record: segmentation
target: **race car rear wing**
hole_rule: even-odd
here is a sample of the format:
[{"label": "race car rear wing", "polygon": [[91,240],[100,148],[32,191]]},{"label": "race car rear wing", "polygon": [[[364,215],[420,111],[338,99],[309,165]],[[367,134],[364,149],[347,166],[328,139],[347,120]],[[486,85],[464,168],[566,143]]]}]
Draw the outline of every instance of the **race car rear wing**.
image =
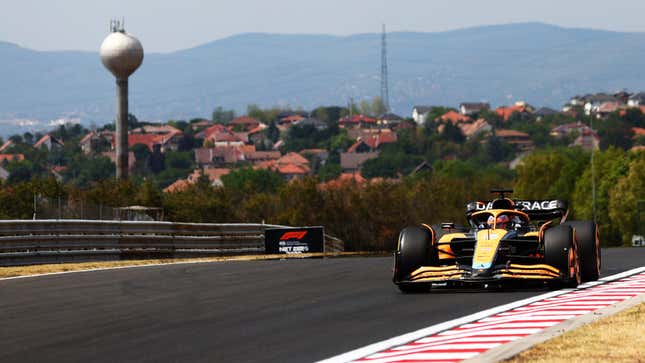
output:
[{"label": "race car rear wing", "polygon": [[[557,218],[561,218],[563,222],[568,214],[568,205],[567,201],[561,200],[512,200],[513,205],[514,203],[513,209],[521,211],[528,214],[532,221],[544,221]],[[470,216],[474,212],[493,209],[493,201],[478,201],[468,203],[466,207],[466,217]]]}]

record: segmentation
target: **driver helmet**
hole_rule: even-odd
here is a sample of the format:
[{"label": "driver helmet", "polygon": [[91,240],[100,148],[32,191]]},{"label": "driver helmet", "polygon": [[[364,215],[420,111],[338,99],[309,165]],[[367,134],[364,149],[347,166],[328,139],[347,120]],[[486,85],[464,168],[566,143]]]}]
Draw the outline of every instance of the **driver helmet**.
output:
[{"label": "driver helmet", "polygon": [[496,224],[496,228],[499,229],[506,229],[508,224],[510,221],[509,217],[507,215],[503,214],[497,217]]}]

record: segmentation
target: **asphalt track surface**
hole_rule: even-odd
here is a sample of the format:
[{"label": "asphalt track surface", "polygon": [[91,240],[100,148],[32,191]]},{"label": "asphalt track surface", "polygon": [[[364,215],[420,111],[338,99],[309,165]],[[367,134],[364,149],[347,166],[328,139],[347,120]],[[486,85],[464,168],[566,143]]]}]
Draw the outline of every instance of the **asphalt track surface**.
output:
[{"label": "asphalt track surface", "polygon": [[[130,361],[169,362],[313,362],[401,334],[545,292],[541,290],[492,291],[454,290],[403,296],[391,282],[392,258],[336,258],[329,259],[235,262],[163,266],[77,273],[0,281],[0,362],[88,362],[121,362]],[[645,248],[603,250],[603,276],[609,275],[645,265]]]}]

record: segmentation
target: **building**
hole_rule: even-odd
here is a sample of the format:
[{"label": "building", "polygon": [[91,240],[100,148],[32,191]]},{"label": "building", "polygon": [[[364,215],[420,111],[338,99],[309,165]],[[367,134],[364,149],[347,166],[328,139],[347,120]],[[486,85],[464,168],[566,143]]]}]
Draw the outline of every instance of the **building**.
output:
[{"label": "building", "polygon": [[376,119],[363,115],[355,115],[349,116],[344,117],[339,120],[339,127],[344,128],[370,128],[376,126]]},{"label": "building", "polygon": [[215,167],[221,167],[225,165],[235,164],[246,160],[245,153],[242,147],[236,146],[214,146],[216,147],[202,148],[198,148],[194,150],[196,164],[201,167],[206,167],[210,166]]},{"label": "building", "polygon": [[245,141],[228,128],[220,124],[216,124],[212,126],[201,131],[195,135],[196,138],[204,140],[204,145],[215,146],[241,146],[245,144]]},{"label": "building", "polygon": [[486,134],[492,132],[492,127],[484,118],[478,118],[475,122],[469,123],[463,123],[457,126],[461,129],[462,134],[468,138],[470,138],[480,134]]},{"label": "building", "polygon": [[393,132],[381,132],[369,134],[366,134],[358,139],[348,150],[349,153],[356,152],[370,152],[378,150],[382,145],[393,143],[397,141],[397,134]]},{"label": "building", "polygon": [[531,139],[529,134],[527,133],[515,130],[510,130],[500,129],[495,131],[495,136],[500,139],[512,146],[519,151],[525,151],[532,150],[534,147],[533,141]]},{"label": "building", "polygon": [[1,166],[0,167],[0,180],[5,181],[9,178],[10,174],[6,169]]},{"label": "building", "polygon": [[379,153],[377,152],[348,152],[340,154],[340,162],[343,173],[354,173],[359,171],[364,163],[368,160],[378,157]]},{"label": "building", "polygon": [[630,96],[627,102],[628,107],[634,107],[645,106],[645,92],[640,92]]},{"label": "building", "polygon": [[319,131],[322,131],[327,129],[328,127],[327,123],[318,119],[309,117],[311,118],[306,118],[299,121],[297,124],[300,127],[308,127],[306,126],[312,127]]},{"label": "building", "polygon": [[431,106],[414,106],[412,110],[412,117],[415,122],[420,125],[424,125],[427,120],[427,115],[431,112],[432,108]]},{"label": "building", "polygon": [[22,161],[26,160],[24,154],[0,154],[0,164],[5,165],[10,162],[15,161]]},{"label": "building", "polygon": [[232,120],[228,125],[235,130],[240,130],[249,131],[259,126],[260,122],[252,117],[246,116],[241,116]]},{"label": "building", "polygon": [[566,136],[574,134],[576,138],[571,145],[581,146],[584,150],[590,151],[599,148],[600,139],[596,132],[594,131],[588,126],[580,122],[572,123],[560,125],[552,129],[550,133],[552,137],[560,138]]},{"label": "building", "polygon": [[529,108],[523,103],[519,103],[512,106],[502,106],[495,109],[495,111],[504,121],[508,121],[513,114],[519,114],[520,116],[524,116],[530,114]]},{"label": "building", "polygon": [[14,147],[14,142],[12,140],[8,140],[1,146],[0,147],[0,152],[4,152],[11,148],[13,145]]},{"label": "building", "polygon": [[64,145],[63,141],[53,137],[54,136],[48,135],[44,135],[41,139],[36,142],[33,147],[37,149],[40,148],[45,148],[49,151],[52,151],[54,149],[58,149],[63,147]]},{"label": "building", "polygon": [[89,154],[104,150],[108,150],[111,148],[114,141],[114,133],[111,131],[102,131],[98,132],[94,131],[91,131],[80,140],[79,144],[83,153]]},{"label": "building", "polygon": [[471,122],[472,120],[469,116],[459,113],[453,110],[450,110],[439,117],[435,122],[450,122],[454,125],[461,124],[459,123]]},{"label": "building", "polygon": [[476,103],[472,103],[468,102],[466,103],[461,103],[459,106],[460,113],[463,115],[471,115],[482,112],[482,111],[486,111],[490,109],[490,107],[489,103],[484,102]]}]

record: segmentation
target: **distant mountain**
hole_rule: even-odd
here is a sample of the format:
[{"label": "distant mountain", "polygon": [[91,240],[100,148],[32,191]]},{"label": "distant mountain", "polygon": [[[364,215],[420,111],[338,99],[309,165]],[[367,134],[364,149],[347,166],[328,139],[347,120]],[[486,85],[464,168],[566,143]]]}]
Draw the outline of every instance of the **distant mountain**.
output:
[{"label": "distant mountain", "polygon": [[[537,22],[480,27],[437,33],[389,33],[388,40],[391,104],[396,114],[409,115],[414,104],[456,106],[460,102],[485,100],[497,105],[523,100],[537,106],[559,107],[571,96],[582,93],[626,89],[645,90],[645,34],[562,28]],[[308,109],[321,105],[346,105],[350,96],[356,100],[372,98],[380,93],[380,34],[362,34],[350,36],[254,34],[232,36],[194,48],[166,54],[146,54],[143,65],[130,80],[130,110],[141,120],[156,120],[207,117],[217,105],[244,111],[247,104],[255,103],[263,106],[286,105]],[[47,121],[62,117],[103,124],[113,119],[115,98],[114,80],[101,63],[97,52],[38,52],[0,41],[0,120],[4,120],[3,135],[10,129],[7,119],[18,124],[22,119]]]}]

